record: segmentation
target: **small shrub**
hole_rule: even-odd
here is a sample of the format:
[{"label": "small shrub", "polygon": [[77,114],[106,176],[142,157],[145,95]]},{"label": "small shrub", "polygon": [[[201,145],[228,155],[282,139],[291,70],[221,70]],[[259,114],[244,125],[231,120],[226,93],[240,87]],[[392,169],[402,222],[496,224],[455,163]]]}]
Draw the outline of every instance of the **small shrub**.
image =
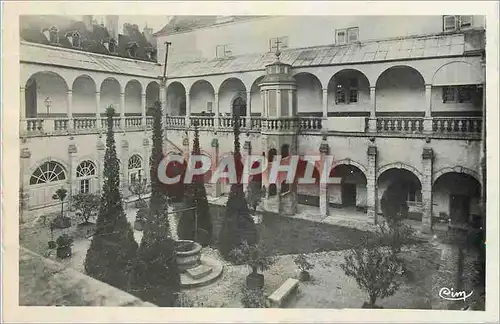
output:
[{"label": "small shrub", "polygon": [[372,308],[376,308],[375,303],[378,298],[381,299],[394,295],[400,286],[397,281],[397,277],[402,271],[402,265],[392,252],[385,248],[378,246],[365,246],[353,248],[345,257],[345,263],[340,265],[346,275],[355,279],[359,287],[367,293],[369,297],[368,307]]},{"label": "small shrub", "polygon": [[242,293],[241,302],[244,308],[269,308],[269,302],[263,291],[260,289],[250,289],[244,286],[242,288]]},{"label": "small shrub", "polygon": [[76,213],[76,215],[83,220],[83,224],[88,224],[90,217],[94,216],[98,213],[100,205],[100,196],[96,194],[88,193],[81,193],[72,197],[71,202],[72,200],[72,207],[79,212]]},{"label": "small shrub", "polygon": [[314,267],[314,265],[309,262],[307,256],[304,254],[299,254],[294,258],[294,262],[297,266],[301,272],[307,271],[313,269]]},{"label": "small shrub", "polygon": [[56,243],[58,248],[71,247],[74,242],[73,238],[67,234],[63,234],[57,238]]},{"label": "small shrub", "polygon": [[250,245],[245,241],[240,247],[235,249],[231,251],[230,255],[234,261],[238,264],[246,264],[252,269],[252,273],[257,273],[257,270],[264,271],[270,268],[276,261],[276,257],[261,245]]}]

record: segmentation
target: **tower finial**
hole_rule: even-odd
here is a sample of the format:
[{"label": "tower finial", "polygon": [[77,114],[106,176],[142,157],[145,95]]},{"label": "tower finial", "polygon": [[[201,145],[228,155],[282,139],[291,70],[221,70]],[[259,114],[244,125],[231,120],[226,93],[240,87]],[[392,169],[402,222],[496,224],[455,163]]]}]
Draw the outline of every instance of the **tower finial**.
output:
[{"label": "tower finial", "polygon": [[279,61],[281,53],[279,49],[279,44],[283,43],[278,39],[280,38],[277,38],[275,42],[276,46],[276,50],[275,54],[277,61]]}]

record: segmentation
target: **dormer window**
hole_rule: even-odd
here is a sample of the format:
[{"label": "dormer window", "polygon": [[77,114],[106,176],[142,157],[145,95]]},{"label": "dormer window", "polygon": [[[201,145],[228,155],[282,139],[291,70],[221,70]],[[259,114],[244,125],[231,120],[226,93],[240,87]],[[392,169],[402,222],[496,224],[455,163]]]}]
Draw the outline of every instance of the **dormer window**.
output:
[{"label": "dormer window", "polygon": [[108,51],[111,53],[115,53],[116,51],[117,44],[115,39],[113,38],[109,40],[108,45]]},{"label": "dormer window", "polygon": [[57,27],[54,26],[50,28],[49,32],[50,38],[50,42],[55,44],[59,43],[59,38],[58,31]]},{"label": "dormer window", "polygon": [[458,16],[454,15],[445,15],[447,16],[443,16],[443,31],[446,32],[452,32],[469,29],[472,28],[473,23],[471,15],[463,15]]},{"label": "dormer window", "polygon": [[337,45],[341,45],[346,44],[357,42],[359,41],[359,28],[357,27],[352,27],[354,28],[342,29],[337,29],[335,33],[336,40],[335,40]]},{"label": "dormer window", "polygon": [[128,44],[127,49],[128,54],[132,57],[136,57],[137,51],[138,46],[136,42],[132,42]]}]

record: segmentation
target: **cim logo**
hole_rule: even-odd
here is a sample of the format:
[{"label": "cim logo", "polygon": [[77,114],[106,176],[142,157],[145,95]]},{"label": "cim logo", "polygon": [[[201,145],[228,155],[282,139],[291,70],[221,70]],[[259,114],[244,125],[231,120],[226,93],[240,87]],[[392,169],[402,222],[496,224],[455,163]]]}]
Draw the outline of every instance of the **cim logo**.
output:
[{"label": "cim logo", "polygon": [[472,290],[469,294],[465,291],[456,291],[455,292],[453,288],[450,288],[444,287],[439,290],[439,296],[443,299],[451,301],[456,301],[461,300],[465,301],[468,298],[473,294]]}]

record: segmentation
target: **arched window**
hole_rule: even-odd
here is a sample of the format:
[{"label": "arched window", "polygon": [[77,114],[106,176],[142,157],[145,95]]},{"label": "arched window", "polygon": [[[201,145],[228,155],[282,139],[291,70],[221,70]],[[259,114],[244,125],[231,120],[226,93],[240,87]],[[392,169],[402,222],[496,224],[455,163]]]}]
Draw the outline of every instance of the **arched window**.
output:
[{"label": "arched window", "polygon": [[53,161],[48,161],[39,166],[33,173],[30,179],[30,185],[46,184],[52,182],[62,181],[66,179],[64,168],[58,163]]},{"label": "arched window", "polygon": [[137,154],[130,157],[128,162],[129,178],[129,183],[131,184],[135,182],[136,181],[142,181],[142,158],[138,155]]},{"label": "arched window", "polygon": [[94,163],[90,161],[86,160],[88,161],[84,161],[78,165],[76,172],[76,175],[80,182],[80,193],[87,193],[91,192],[91,180],[96,177],[96,168]]}]

